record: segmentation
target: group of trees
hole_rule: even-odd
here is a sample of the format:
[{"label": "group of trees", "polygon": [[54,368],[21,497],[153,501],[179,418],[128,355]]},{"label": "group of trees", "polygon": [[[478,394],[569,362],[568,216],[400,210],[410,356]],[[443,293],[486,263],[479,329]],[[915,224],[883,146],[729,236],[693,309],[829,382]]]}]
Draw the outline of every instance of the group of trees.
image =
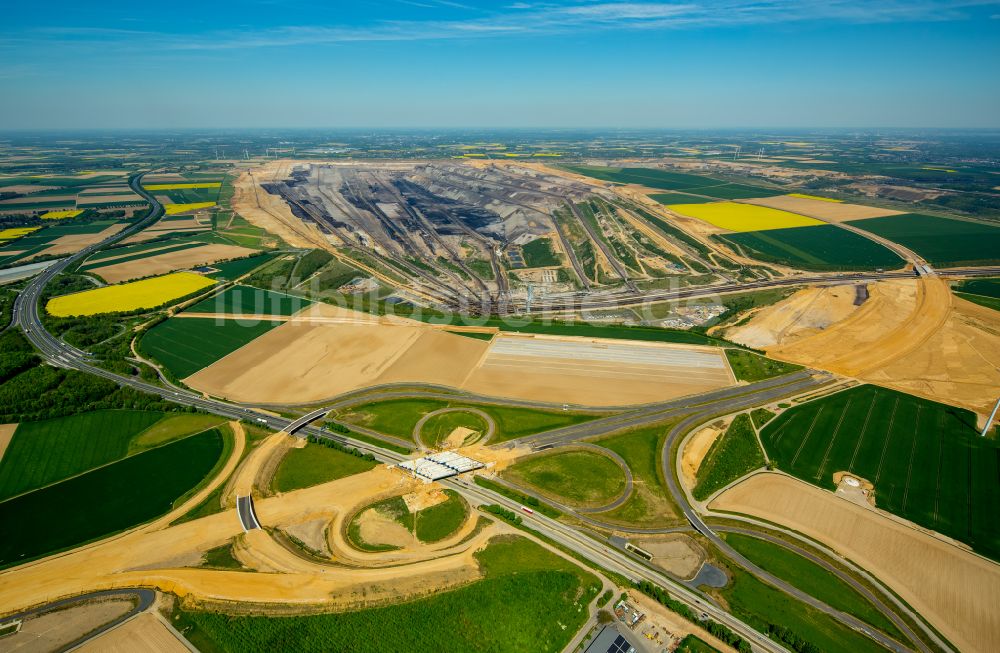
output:
[{"label": "group of trees", "polygon": [[[316,437],[318,436],[308,436],[308,442],[324,446],[362,459],[368,461],[374,462],[376,459],[373,454],[363,452],[356,448],[347,446],[331,439]],[[345,433],[350,433],[350,430],[343,427]]]},{"label": "group of trees", "polygon": [[0,334],[0,423],[20,422],[45,419],[101,409],[123,409],[169,411],[194,410],[164,400],[158,396],[119,386],[112,381],[75,370],[50,367],[42,364],[23,335],[13,330]]},{"label": "group of trees", "polygon": [[[637,588],[670,610],[699,625],[721,641],[735,648],[741,653],[750,653],[752,649],[750,644],[726,626],[710,619],[699,619],[699,615],[687,605],[670,597],[666,590],[644,579],[637,584]],[[806,653],[804,650],[799,653]]]},{"label": "group of trees", "polygon": [[495,504],[491,504],[483,507],[483,510],[495,515],[508,522],[516,526],[520,526],[523,521],[519,515],[512,511]]}]

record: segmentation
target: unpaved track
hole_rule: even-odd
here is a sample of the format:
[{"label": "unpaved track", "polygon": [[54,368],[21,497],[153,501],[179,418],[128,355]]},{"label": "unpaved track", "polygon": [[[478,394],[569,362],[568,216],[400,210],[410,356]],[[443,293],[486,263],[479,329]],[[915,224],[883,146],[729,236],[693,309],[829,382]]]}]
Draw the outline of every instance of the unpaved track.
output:
[{"label": "unpaved track", "polygon": [[992,652],[1000,649],[1000,566],[902,521],[844,500],[831,493],[784,475],[762,473],[753,476],[723,493],[709,506],[714,510],[737,512],[785,525],[825,544],[871,572],[897,593],[963,651]]}]

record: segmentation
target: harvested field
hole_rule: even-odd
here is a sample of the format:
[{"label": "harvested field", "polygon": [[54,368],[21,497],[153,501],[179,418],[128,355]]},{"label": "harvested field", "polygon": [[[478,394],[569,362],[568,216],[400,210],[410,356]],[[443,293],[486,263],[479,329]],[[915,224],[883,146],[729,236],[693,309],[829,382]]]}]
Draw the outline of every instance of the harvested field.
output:
[{"label": "harvested field", "polygon": [[[402,381],[423,381],[459,387],[486,347],[483,342],[417,326],[354,324],[325,324],[293,319],[185,380],[191,387],[238,401],[269,401],[277,403],[302,403],[319,400],[369,385]],[[316,311],[307,309],[306,313],[326,313],[326,305],[315,305]]]},{"label": "harvested field", "polygon": [[904,212],[889,209],[846,203],[822,198],[792,194],[771,197],[747,199],[741,201],[749,204],[776,209],[814,218],[827,222],[839,222],[889,216],[902,214]]},{"label": "harvested field", "polygon": [[716,348],[657,343],[612,341],[584,338],[502,335],[489,342],[463,337],[410,321],[391,322],[317,303],[279,327],[184,381],[193,388],[234,400],[300,403],[322,400],[358,388],[387,383],[416,382],[445,385],[491,395],[598,406],[642,403],[728,386],[734,381],[722,351]]},{"label": "harvested field", "polygon": [[54,256],[74,253],[87,246],[101,241],[127,227],[124,222],[111,225],[100,231],[92,232],[70,233],[51,240],[45,249],[37,252],[37,256]]},{"label": "harvested field", "polygon": [[175,637],[159,617],[151,612],[145,612],[106,633],[89,641],[77,650],[81,653],[133,653],[139,651],[146,653],[188,653],[189,649]]},{"label": "harvested field", "polygon": [[470,376],[464,388],[479,393],[599,406],[640,404],[724,387],[735,382],[723,354],[718,348],[653,343],[545,336],[519,336],[503,334],[494,339],[481,365]]},{"label": "harvested field", "polygon": [[46,653],[59,650],[89,632],[106,624],[131,610],[133,606],[131,600],[113,600],[89,601],[75,604],[63,609],[41,614],[24,620],[19,633],[1,639],[3,651],[22,653]]},{"label": "harvested field", "polygon": [[217,261],[238,258],[255,253],[256,250],[233,245],[207,244],[202,246],[184,249],[128,261],[90,269],[109,283],[117,283],[134,279],[212,263]]},{"label": "harvested field", "polygon": [[688,579],[693,577],[701,567],[706,558],[706,552],[690,537],[683,534],[673,534],[669,535],[642,536],[630,538],[630,542],[652,555],[652,564],[681,578]]},{"label": "harvested field", "polygon": [[1000,566],[899,521],[839,498],[832,493],[780,474],[762,473],[749,478],[723,493],[710,505],[712,509],[747,514],[781,524],[822,542],[871,572],[897,593],[963,651],[989,652],[1000,649],[1000,613],[994,607],[1000,603]]},{"label": "harvested field", "polygon": [[725,431],[725,425],[721,423],[715,423],[702,429],[689,439],[682,453],[681,468],[684,481],[689,488],[695,485],[697,478],[697,474],[705,457],[718,437]]},{"label": "harvested field", "polygon": [[144,308],[153,308],[208,287],[214,285],[215,281],[193,273],[182,272],[114,286],[103,287],[53,298],[46,305],[46,310],[54,316],[61,317],[117,312],[126,312]]},{"label": "harvested field", "polygon": [[0,462],[2,462],[4,454],[12,439],[18,424],[14,423],[12,424],[0,424]]}]

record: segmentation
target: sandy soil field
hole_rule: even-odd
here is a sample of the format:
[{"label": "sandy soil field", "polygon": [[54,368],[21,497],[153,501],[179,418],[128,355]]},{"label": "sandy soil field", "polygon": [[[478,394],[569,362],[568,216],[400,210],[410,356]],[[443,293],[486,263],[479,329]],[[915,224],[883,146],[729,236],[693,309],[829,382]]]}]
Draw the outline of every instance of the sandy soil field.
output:
[{"label": "sandy soil field", "polygon": [[725,338],[747,346],[762,349],[781,344],[786,344],[821,331],[849,316],[860,307],[854,306],[856,291],[853,285],[806,288],[758,313],[748,323],[725,330]]},{"label": "sandy soil field", "polygon": [[712,509],[744,513],[784,525],[824,543],[874,574],[897,593],[963,651],[989,652],[1000,650],[1000,585],[1000,566],[954,545],[938,539],[902,521],[839,498],[833,494],[781,474],[763,473],[751,477],[723,493],[710,505]]},{"label": "sandy soil field", "polygon": [[959,298],[953,298],[953,308],[943,327],[931,336],[923,346],[887,365],[864,375],[865,380],[926,397],[969,408],[982,415],[989,415],[1000,388],[1000,313]]},{"label": "sandy soil field", "polygon": [[0,461],[2,459],[6,449],[9,445],[11,440],[18,425],[16,422],[11,424],[0,424]]},{"label": "sandy soil field", "polygon": [[[728,332],[726,337],[764,348],[769,356],[834,372],[984,413],[992,407],[1000,381],[1000,320],[996,312],[953,297],[942,279],[925,277],[920,279],[893,280],[870,285],[870,298],[860,307],[853,309],[845,299],[837,300],[831,295],[824,299],[816,289],[807,289],[759,313],[748,324]],[[820,328],[801,328],[803,316],[813,313],[820,318],[844,316]]]},{"label": "sandy soil field", "polygon": [[653,555],[652,563],[658,567],[681,578],[693,578],[700,568],[705,559],[705,552],[689,536],[682,534],[635,537],[630,538],[631,543]]},{"label": "sandy soil field", "polygon": [[253,253],[257,250],[232,245],[210,244],[204,246],[181,250],[120,263],[115,263],[90,270],[112,284],[152,275],[156,275],[224,260],[242,257]]},{"label": "sandy soil field", "polygon": [[839,222],[903,214],[905,212],[856,204],[832,202],[807,198],[793,197],[787,195],[736,201],[783,210],[830,222]]},{"label": "sandy soil field", "polygon": [[89,204],[101,202],[113,203],[128,202],[146,202],[141,196],[134,194],[129,195],[94,195],[82,196],[77,199],[78,204]]},{"label": "sandy soil field", "polygon": [[81,653],[136,653],[140,651],[147,653],[188,653],[189,649],[174,636],[160,618],[150,612],[144,612],[114,629],[88,642],[77,650]]},{"label": "sandy soil field", "polygon": [[[264,529],[244,533],[232,510],[174,526],[169,524],[205,499],[233,473],[246,448],[245,434],[236,422],[237,444],[220,474],[182,505],[151,523],[76,550],[0,572],[0,612],[7,612],[89,590],[126,586],[152,587],[201,601],[236,601],[307,606],[319,604],[334,609],[429,594],[480,577],[473,553],[504,527],[494,524],[462,544],[458,542],[473,530],[473,519],[447,541],[430,546],[383,554],[351,551],[339,536],[344,517],[375,498],[413,491],[414,481],[400,472],[381,466],[365,473],[255,502],[256,513],[263,524],[280,528],[318,518],[317,507],[334,517],[331,528],[331,546],[338,564],[323,564],[308,560],[277,543]],[[234,540],[234,554],[242,563],[265,573],[178,567],[176,562]],[[288,437],[279,433],[257,448],[271,449],[270,442],[280,443]],[[259,469],[242,467],[248,480],[256,477]],[[246,461],[266,462],[267,456],[249,456]],[[410,562],[404,571],[397,565]]]},{"label": "sandy soil field", "polygon": [[124,229],[127,225],[123,224],[114,224],[99,232],[87,234],[75,234],[62,236],[51,241],[47,248],[37,253],[35,256],[54,255],[61,255],[74,253],[87,246],[101,241],[110,236]]},{"label": "sandy soil field", "polygon": [[681,465],[682,475],[686,485],[693,488],[696,483],[696,475],[705,457],[718,437],[726,430],[726,426],[720,423],[711,425],[699,431],[689,439],[682,454]]},{"label": "sandy soil field", "polygon": [[357,318],[364,323],[354,324],[343,309],[318,304],[183,381],[194,389],[235,401],[281,403],[305,403],[326,399],[354,389],[381,384],[410,382],[444,385],[489,395],[598,406],[639,404],[714,389],[735,383],[722,353],[718,349],[655,343],[628,343],[581,339],[502,335],[487,343],[409,321],[373,323],[371,318]]},{"label": "sandy soil field", "polygon": [[6,652],[29,653],[47,653],[57,650],[81,636],[117,618],[131,610],[133,606],[132,602],[127,600],[104,600],[102,601],[90,601],[28,619],[24,621],[18,633],[0,640],[0,649]]},{"label": "sandy soil field", "polygon": [[503,334],[494,339],[481,365],[472,372],[464,388],[478,393],[595,406],[635,405],[724,387],[735,383],[721,350],[714,348],[682,346],[661,343],[645,343],[542,336],[522,336]]},{"label": "sandy soil field", "polygon": [[287,178],[295,165],[294,161],[280,160],[270,162],[254,169],[243,173],[234,183],[234,194],[231,201],[231,205],[234,211],[253,224],[280,237],[291,246],[312,248],[328,242],[325,236],[314,226],[307,225],[293,215],[287,204],[279,197],[266,192],[256,185],[264,181]]}]

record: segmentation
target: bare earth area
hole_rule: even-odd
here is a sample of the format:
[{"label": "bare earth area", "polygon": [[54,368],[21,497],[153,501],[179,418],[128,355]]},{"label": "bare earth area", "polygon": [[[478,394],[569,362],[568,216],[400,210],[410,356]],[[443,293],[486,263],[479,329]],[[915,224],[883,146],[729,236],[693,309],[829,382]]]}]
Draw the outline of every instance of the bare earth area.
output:
[{"label": "bare earth area", "polygon": [[161,254],[92,269],[91,271],[112,284],[153,275],[165,274],[173,271],[245,256],[255,253],[256,250],[233,245],[211,244],[203,246]]},{"label": "bare earth area", "polygon": [[765,349],[770,357],[823,369],[987,414],[995,401],[1000,378],[1000,314],[952,296],[945,282],[937,278],[895,280],[870,284],[870,298],[859,307],[851,306],[852,288],[842,287],[848,295],[837,298],[838,288],[805,290],[756,314],[746,325],[729,330],[726,335],[738,342]]},{"label": "bare earth area", "polygon": [[761,349],[790,343],[823,330],[851,315],[857,308],[854,303],[856,293],[854,284],[828,287],[811,287],[800,290],[791,296],[758,313],[745,324],[726,330],[725,338],[747,346]]},{"label": "bare earth area", "polygon": [[1000,650],[1000,613],[995,609],[1000,603],[1000,566],[953,544],[938,539],[900,520],[860,506],[798,480],[780,474],[760,473],[723,492],[711,505],[712,509],[746,514],[781,524],[822,542],[871,572],[897,593],[963,651],[990,652]]},{"label": "bare earth area", "polygon": [[762,198],[739,200],[740,202],[782,210],[830,222],[839,222],[903,214],[904,212],[895,210],[847,203],[825,201],[807,198],[793,197],[787,195]]},{"label": "bare earth area", "polygon": [[144,612],[114,629],[88,642],[77,650],[81,653],[135,653],[139,652],[150,653],[188,653],[189,649],[179,641],[161,620],[152,612]]},{"label": "bare earth area", "polygon": [[237,401],[279,403],[303,403],[322,400],[356,389],[380,384],[410,382],[445,385],[488,395],[597,406],[639,404],[724,387],[736,382],[721,351],[717,348],[562,337],[500,335],[489,342],[463,337],[410,321],[372,323],[370,318],[359,317],[360,323],[351,324],[343,309],[317,305],[184,380],[187,385],[207,393]]},{"label": "bare earth area", "polygon": [[19,424],[14,423],[10,424],[0,424],[0,461],[2,459],[6,449],[8,447],[16,429]]},{"label": "bare earth area", "polygon": [[63,609],[26,619],[17,634],[0,639],[0,651],[20,653],[47,653],[57,650],[84,635],[125,614],[133,608],[133,603],[128,600],[101,600],[82,603]]},{"label": "bare earth area", "polygon": [[288,178],[295,164],[293,161],[281,160],[267,163],[250,171],[244,172],[234,183],[234,195],[231,201],[231,205],[234,211],[253,224],[279,237],[292,246],[313,248],[319,244],[328,242],[326,236],[313,225],[307,225],[293,215],[287,203],[279,196],[268,193],[257,186],[261,182]]},{"label": "bare earth area", "polygon": [[682,453],[681,468],[686,486],[693,488],[696,483],[696,477],[704,458],[716,440],[725,430],[726,426],[713,424],[701,430],[689,439]]},{"label": "bare earth area", "polygon": [[700,568],[705,559],[705,552],[689,536],[681,534],[673,534],[630,538],[631,542],[653,556],[652,563],[658,567],[681,578],[693,578]]},{"label": "bare earth area", "polygon": [[99,242],[124,229],[128,225],[122,224],[114,224],[97,233],[71,234],[62,236],[51,241],[47,247],[33,256],[55,256],[74,253],[89,245]]}]

